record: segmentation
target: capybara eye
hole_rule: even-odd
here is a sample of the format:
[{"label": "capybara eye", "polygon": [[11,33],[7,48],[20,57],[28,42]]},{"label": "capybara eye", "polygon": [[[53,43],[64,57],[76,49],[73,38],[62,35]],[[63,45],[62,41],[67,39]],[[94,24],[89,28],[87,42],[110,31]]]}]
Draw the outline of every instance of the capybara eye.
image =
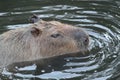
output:
[{"label": "capybara eye", "polygon": [[58,34],[52,34],[51,37],[56,38],[62,35]]}]

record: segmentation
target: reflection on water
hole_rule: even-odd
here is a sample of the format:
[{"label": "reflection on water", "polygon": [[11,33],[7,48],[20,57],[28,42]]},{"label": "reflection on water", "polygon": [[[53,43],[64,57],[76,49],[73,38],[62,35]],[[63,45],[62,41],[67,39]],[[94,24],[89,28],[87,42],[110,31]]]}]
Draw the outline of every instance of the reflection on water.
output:
[{"label": "reflection on water", "polygon": [[[20,63],[15,63],[8,72],[6,69],[2,72],[1,77],[3,79],[11,78],[12,79],[37,79],[35,80],[42,79],[58,79],[85,80],[114,80],[112,79],[119,80],[120,78],[120,71],[119,67],[120,63],[119,64],[120,58],[120,1],[118,0],[28,0],[12,0],[10,1],[0,1],[0,33],[2,33],[10,29],[14,29],[20,27],[24,27],[28,25],[29,25],[27,19],[28,21],[29,15],[30,16],[35,13],[36,14],[42,19],[47,20],[56,20],[73,25],[84,28],[88,33],[90,36],[90,42],[89,51],[90,49],[89,55],[77,56],[60,56],[55,58],[42,60],[45,63],[39,63],[42,61],[30,62],[25,62],[22,64],[28,64],[25,66],[26,65],[21,66]],[[10,5],[9,7],[7,6]]]}]

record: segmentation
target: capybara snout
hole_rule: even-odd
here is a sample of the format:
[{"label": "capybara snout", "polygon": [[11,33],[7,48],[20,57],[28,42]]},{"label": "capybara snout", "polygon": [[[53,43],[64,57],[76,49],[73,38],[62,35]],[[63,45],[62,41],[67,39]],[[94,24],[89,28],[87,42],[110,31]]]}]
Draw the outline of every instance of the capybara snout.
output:
[{"label": "capybara snout", "polygon": [[82,30],[79,28],[75,28],[77,29],[73,30],[73,32],[72,32],[74,37],[76,41],[81,42],[87,47],[89,43],[89,38],[87,34]]}]

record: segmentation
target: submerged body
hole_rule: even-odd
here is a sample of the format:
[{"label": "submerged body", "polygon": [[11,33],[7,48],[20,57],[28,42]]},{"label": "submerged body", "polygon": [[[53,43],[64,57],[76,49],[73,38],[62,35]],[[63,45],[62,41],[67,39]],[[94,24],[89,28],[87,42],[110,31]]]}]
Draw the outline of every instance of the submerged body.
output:
[{"label": "submerged body", "polygon": [[69,53],[78,52],[82,52],[86,51],[89,43],[89,38],[87,34],[81,29],[76,27],[70,26],[72,25],[65,24],[55,21],[42,21],[42,20],[35,23],[28,27],[15,29],[16,30],[11,30],[0,35],[0,67],[4,67],[12,63],[17,62],[26,61],[30,61],[42,58],[46,58],[56,56],[65,54]]}]

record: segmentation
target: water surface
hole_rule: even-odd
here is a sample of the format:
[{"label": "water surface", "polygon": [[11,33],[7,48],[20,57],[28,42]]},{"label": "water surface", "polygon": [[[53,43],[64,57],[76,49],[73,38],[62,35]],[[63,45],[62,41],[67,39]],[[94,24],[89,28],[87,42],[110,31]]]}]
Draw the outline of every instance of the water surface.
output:
[{"label": "water surface", "polygon": [[24,79],[38,80],[41,79],[58,80],[62,79],[67,80],[65,79],[74,80],[119,80],[120,78],[120,25],[120,1],[118,0],[28,0],[13,0],[7,1],[4,0],[0,1],[0,33],[2,33],[11,29],[15,29],[15,28],[28,26],[28,18],[33,14],[37,14],[41,19],[46,20],[55,20],[80,27],[86,30],[90,37],[90,43],[89,50],[90,50],[88,55],[67,56],[61,56],[54,58],[46,59],[42,60],[46,64],[39,63],[39,61],[36,62],[38,63],[25,62],[25,64],[28,63],[28,65],[26,66],[21,66],[19,62],[15,64],[19,66],[13,66],[11,71],[4,70],[1,74],[1,79]]}]

